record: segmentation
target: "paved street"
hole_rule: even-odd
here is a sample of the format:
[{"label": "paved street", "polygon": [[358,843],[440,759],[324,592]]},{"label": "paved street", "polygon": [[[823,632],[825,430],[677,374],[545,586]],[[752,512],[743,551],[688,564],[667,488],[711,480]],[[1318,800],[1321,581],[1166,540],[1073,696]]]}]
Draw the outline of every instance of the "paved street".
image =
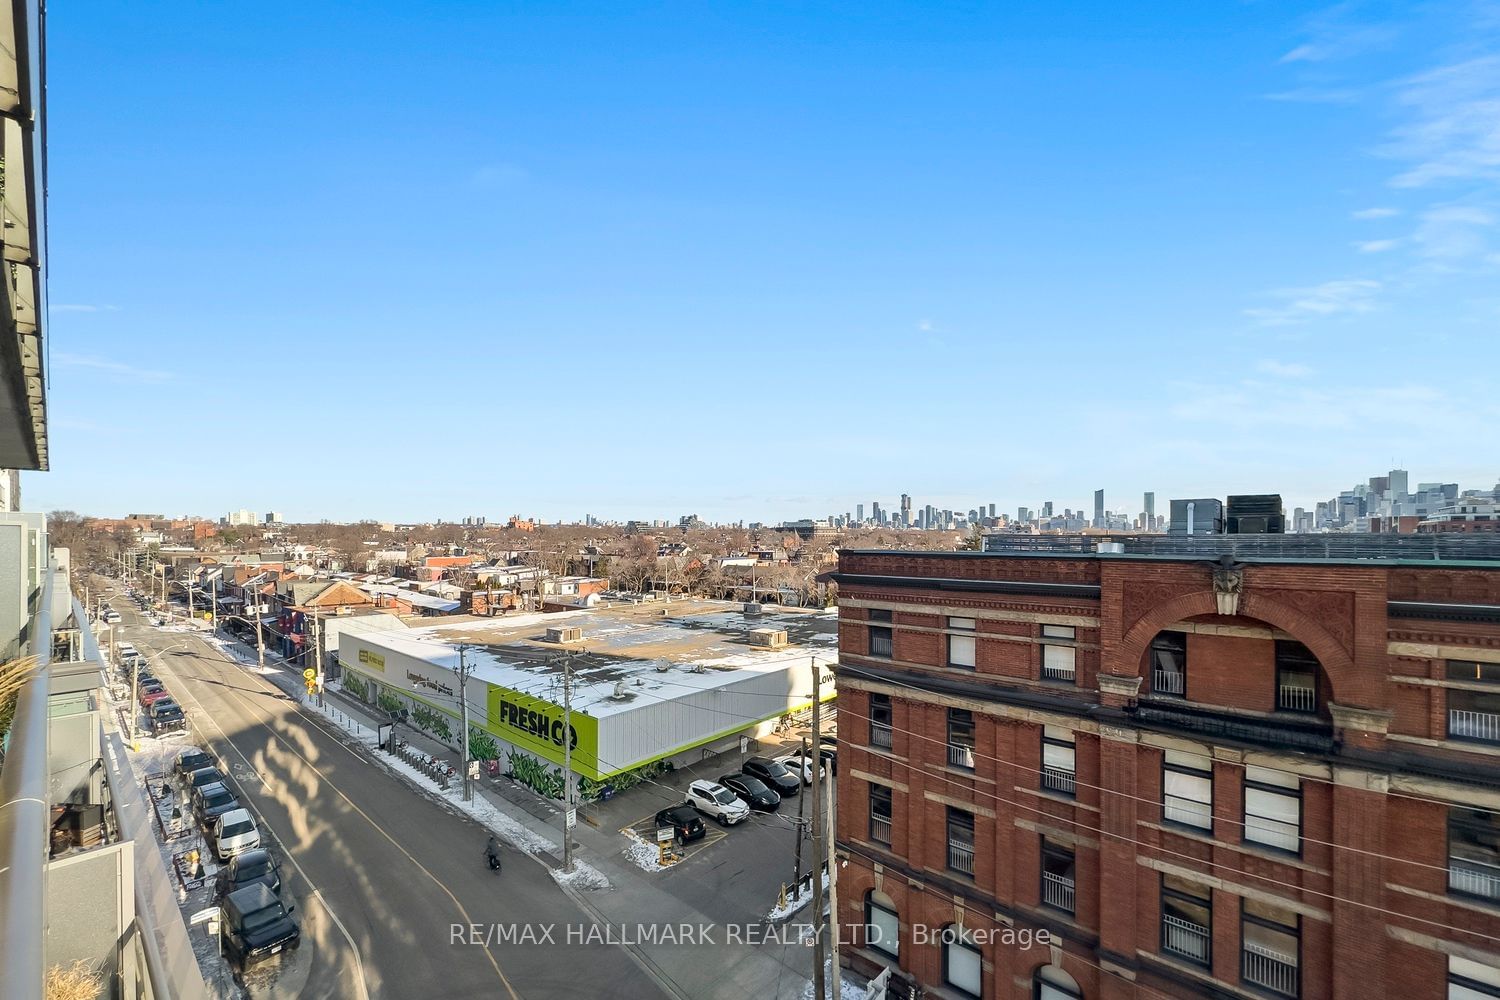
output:
[{"label": "paved street", "polygon": [[[243,792],[283,846],[299,877],[293,884],[306,909],[308,974],[301,996],[322,998],[662,996],[663,991],[620,946],[565,942],[561,928],[593,921],[531,858],[507,851],[503,875],[494,875],[483,867],[484,830],[415,793],[301,712],[287,696],[258,675],[229,663],[202,637],[188,632],[163,632],[142,624],[132,605],[122,599],[114,603],[125,619],[123,636],[148,654],[199,730],[231,768]],[[556,943],[500,943],[487,947],[449,942],[452,924],[557,925]]]}]

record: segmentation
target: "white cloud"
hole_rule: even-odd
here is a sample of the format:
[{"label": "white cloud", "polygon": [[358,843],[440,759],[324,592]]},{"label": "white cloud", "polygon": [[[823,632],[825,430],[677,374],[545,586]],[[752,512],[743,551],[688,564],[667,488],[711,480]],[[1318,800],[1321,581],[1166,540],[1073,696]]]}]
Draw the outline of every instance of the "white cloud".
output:
[{"label": "white cloud", "polygon": [[1422,257],[1452,262],[1484,255],[1490,250],[1487,230],[1494,228],[1498,219],[1492,212],[1479,207],[1467,205],[1446,205],[1433,208],[1422,214],[1420,223],[1412,237]]},{"label": "white cloud", "polygon": [[921,332],[928,333],[934,332],[936,328],[933,322],[928,319],[921,319],[916,325],[917,330]]},{"label": "white cloud", "polygon": [[1318,63],[1351,58],[1386,47],[1397,37],[1397,29],[1392,25],[1375,23],[1356,23],[1350,15],[1358,15],[1357,4],[1341,3],[1312,14],[1304,22],[1304,33],[1307,40],[1288,51],[1279,59],[1283,63]]},{"label": "white cloud", "polygon": [[1280,378],[1304,378],[1314,374],[1313,369],[1300,363],[1286,363],[1271,359],[1264,359],[1257,363],[1255,367],[1258,372]]},{"label": "white cloud", "polygon": [[1248,309],[1244,314],[1265,325],[1284,325],[1304,322],[1314,319],[1369,313],[1377,307],[1376,298],[1382,287],[1380,282],[1369,279],[1340,279],[1309,287],[1282,289],[1271,294],[1278,301],[1278,305]]},{"label": "white cloud", "polygon": [[1400,241],[1396,239],[1380,239],[1382,240],[1359,241],[1352,244],[1361,253],[1376,253],[1383,252],[1393,249],[1399,245]]},{"label": "white cloud", "polygon": [[1388,424],[1392,413],[1421,412],[1427,421],[1452,419],[1467,422],[1498,409],[1491,403],[1478,403],[1479,412],[1474,412],[1475,401],[1456,399],[1449,389],[1417,384],[1390,386],[1322,387],[1300,383],[1262,381],[1247,385],[1184,384],[1171,409],[1173,415],[1203,423],[1218,423],[1247,431],[1262,432],[1273,426],[1305,431],[1313,427],[1323,434],[1338,430],[1354,430]]},{"label": "white cloud", "polygon": [[1393,131],[1393,139],[1383,151],[1390,157],[1407,161],[1412,165],[1390,181],[1396,187],[1414,188],[1441,182],[1500,178],[1500,56],[1488,56],[1443,66],[1399,82],[1396,102],[1411,113],[1411,121]]},{"label": "white cloud", "polygon": [[1372,220],[1392,217],[1401,213],[1398,209],[1389,207],[1372,207],[1351,212],[1351,218],[1358,220]]},{"label": "white cloud", "polygon": [[81,355],[64,352],[58,352],[51,355],[51,361],[60,367],[87,369],[115,375],[127,380],[147,382],[162,382],[173,378],[170,372],[140,368],[129,364],[91,355]]},{"label": "white cloud", "polygon": [[1335,88],[1304,86],[1289,90],[1270,93],[1265,95],[1267,100],[1292,103],[1349,104],[1360,100],[1360,92],[1351,88]]}]

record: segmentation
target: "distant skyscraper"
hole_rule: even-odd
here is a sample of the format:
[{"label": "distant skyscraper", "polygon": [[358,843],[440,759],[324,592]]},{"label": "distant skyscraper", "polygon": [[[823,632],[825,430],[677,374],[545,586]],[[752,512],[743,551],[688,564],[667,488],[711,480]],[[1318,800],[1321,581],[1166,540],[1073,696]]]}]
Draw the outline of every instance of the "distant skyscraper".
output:
[{"label": "distant skyscraper", "polygon": [[991,502],[988,506],[988,516],[994,519],[997,515],[997,505]]},{"label": "distant skyscraper", "polygon": [[1398,498],[1408,494],[1408,474],[1407,470],[1394,469],[1389,472],[1389,491],[1392,498]]},{"label": "distant skyscraper", "polygon": [[1103,527],[1105,518],[1104,509],[1104,489],[1095,490],[1094,497],[1094,510],[1093,527]]},{"label": "distant skyscraper", "polygon": [[1145,530],[1150,530],[1154,527],[1155,519],[1155,496],[1154,492],[1146,492],[1144,495],[1144,502],[1143,507],[1146,518]]},{"label": "distant skyscraper", "polygon": [[865,521],[864,513],[864,504],[861,503],[856,505],[856,523],[861,524]]},{"label": "distant skyscraper", "polygon": [[900,518],[902,527],[910,527],[912,523],[912,503],[910,495],[902,493],[900,500]]},{"label": "distant skyscraper", "polygon": [[1041,510],[1042,511],[1041,515],[1043,519],[1050,519],[1053,515],[1053,501],[1047,501],[1043,503]]}]

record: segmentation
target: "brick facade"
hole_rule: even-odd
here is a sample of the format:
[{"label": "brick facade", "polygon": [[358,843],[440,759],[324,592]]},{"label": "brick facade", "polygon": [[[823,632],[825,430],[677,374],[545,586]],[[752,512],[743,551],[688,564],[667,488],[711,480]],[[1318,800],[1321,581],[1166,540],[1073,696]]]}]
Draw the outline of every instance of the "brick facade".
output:
[{"label": "brick facade", "polygon": [[[1273,561],[1240,566],[1237,614],[1220,615],[1211,563],[1184,559],[963,553],[844,552],[840,564],[840,764],[838,779],[842,962],[867,975],[893,965],[898,985],[938,997],[967,998],[959,953],[944,947],[936,930],[956,928],[981,943],[981,997],[1033,997],[1038,969],[1063,970],[1085,998],[1228,997],[1432,1000],[1448,996],[1449,955],[1500,968],[1500,877],[1471,876],[1465,892],[1450,891],[1450,818],[1458,810],[1500,811],[1500,738],[1451,739],[1449,701],[1488,682],[1457,684],[1449,678],[1449,661],[1500,663],[1500,568]],[[1154,676],[1152,643],[1165,630],[1186,649],[1184,697]],[[868,902],[895,909],[902,931],[896,960],[864,940]],[[869,812],[875,787],[891,789],[889,844]],[[949,636],[974,636],[974,666],[949,665]],[[878,706],[889,703],[889,748],[871,744]],[[1205,910],[1174,895],[1164,915],[1164,885],[1202,892]],[[872,655],[871,628],[891,629],[890,656]],[[1297,672],[1297,655],[1315,657],[1311,681]],[[1067,646],[1047,675],[1045,645]]]}]

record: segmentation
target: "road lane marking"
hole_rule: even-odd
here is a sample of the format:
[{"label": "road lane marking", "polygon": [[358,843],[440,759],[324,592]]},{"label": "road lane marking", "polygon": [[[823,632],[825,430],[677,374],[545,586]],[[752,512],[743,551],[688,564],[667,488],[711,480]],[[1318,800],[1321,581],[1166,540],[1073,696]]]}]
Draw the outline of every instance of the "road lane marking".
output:
[{"label": "road lane marking", "polygon": [[[257,807],[256,813],[266,830],[270,832],[277,842],[283,845],[283,852],[311,891],[311,895],[316,898],[342,933],[349,945],[355,961],[359,992],[363,1000],[369,1000],[369,992],[361,955],[358,946],[341,920],[322,894],[320,889],[301,867],[292,851],[287,846],[289,842],[278,834]],[[218,730],[221,738],[254,773],[253,765],[227,735],[219,724],[190,691],[184,691],[197,708],[198,712]],[[268,795],[276,797],[270,786],[257,772],[256,777],[260,780]]]},{"label": "road lane marking", "polygon": [[[466,924],[476,923],[467,910],[447,885],[419,861],[380,825],[376,822],[314,764],[263,721],[256,719],[253,723],[264,729],[270,736],[303,762],[374,829],[447,895],[463,917]],[[486,948],[484,952],[511,999],[520,1000],[520,996],[514,988],[490,949]],[[232,687],[225,687],[229,695],[249,708],[249,702]],[[236,752],[245,761],[244,755],[235,747]],[[223,736],[223,730],[215,721],[215,725]],[[210,643],[204,642],[210,649],[214,648]],[[304,714],[297,711],[299,718]]]}]

